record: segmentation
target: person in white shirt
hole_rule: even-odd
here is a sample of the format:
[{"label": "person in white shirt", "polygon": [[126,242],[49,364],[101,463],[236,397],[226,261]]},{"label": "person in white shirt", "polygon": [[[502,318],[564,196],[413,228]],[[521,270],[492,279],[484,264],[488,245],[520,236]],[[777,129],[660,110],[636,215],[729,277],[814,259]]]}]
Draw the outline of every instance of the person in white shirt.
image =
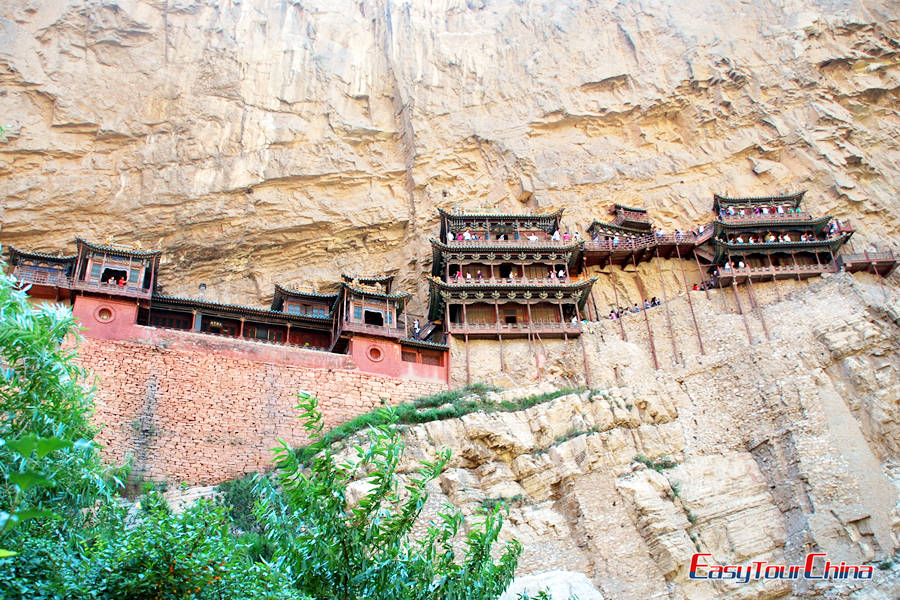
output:
[{"label": "person in white shirt", "polygon": [[614,236],[612,242],[614,247],[618,246],[619,244],[619,238],[616,234],[616,236]]},{"label": "person in white shirt", "polygon": [[565,276],[565,272],[563,269],[559,269],[557,273],[557,277],[562,280]]},{"label": "person in white shirt", "polygon": [[538,239],[538,237],[532,232],[533,233],[529,234],[527,239],[532,243],[537,241]]},{"label": "person in white shirt", "polygon": [[555,241],[559,241],[561,240],[561,236],[558,230],[555,230],[552,236],[552,240]]},{"label": "person in white shirt", "polygon": [[777,209],[778,214],[784,214],[784,210],[783,206],[778,206]]},{"label": "person in white shirt", "polygon": [[472,236],[468,229],[466,229],[463,234],[463,239],[466,241],[470,241],[472,238]]},{"label": "person in white shirt", "polygon": [[472,277],[470,272],[469,274],[468,271],[465,275],[465,277],[467,280],[471,280]]}]

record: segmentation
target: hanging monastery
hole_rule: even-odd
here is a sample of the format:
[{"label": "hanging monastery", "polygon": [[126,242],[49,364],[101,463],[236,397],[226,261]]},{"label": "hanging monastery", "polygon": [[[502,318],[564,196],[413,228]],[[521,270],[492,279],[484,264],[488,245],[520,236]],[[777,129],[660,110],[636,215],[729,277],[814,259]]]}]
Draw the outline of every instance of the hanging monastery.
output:
[{"label": "hanging monastery", "polygon": [[[159,294],[157,276],[162,250],[76,239],[75,254],[51,254],[8,247],[8,268],[34,300],[70,303],[84,334],[78,352],[84,365],[99,376],[97,421],[106,424],[100,437],[112,459],[134,458],[138,477],[210,483],[267,468],[271,443],[279,436],[299,446],[307,435],[293,417],[294,394],[300,389],[316,393],[329,427],[391,401],[401,402],[444,389],[452,383],[478,381],[478,363],[470,359],[470,343],[495,342],[501,369],[506,372],[504,344],[527,343],[540,375],[539,346],[549,339],[580,345],[578,369],[586,386],[592,383],[582,332],[586,322],[612,319],[625,340],[624,313],[641,313],[655,367],[660,367],[646,308],[662,305],[674,341],[667,293],[660,270],[661,298],[649,297],[636,265],[656,259],[678,259],[680,280],[690,307],[694,335],[703,354],[703,315],[694,310],[691,295],[731,289],[739,313],[755,309],[765,329],[753,284],[789,279],[803,280],[826,273],[867,271],[886,278],[898,264],[894,252],[851,251],[851,224],[807,212],[803,192],[783,196],[732,198],[714,194],[711,220],[688,232],[664,232],[654,227],[646,210],[614,204],[604,220],[595,220],[585,233],[565,234],[563,211],[525,214],[471,213],[440,210],[440,230],[434,232],[427,315],[419,320],[407,314],[411,293],[395,290],[392,276],[343,274],[326,292],[277,283],[269,307],[253,307]],[[642,302],[633,307],[620,305],[616,278],[633,277]],[[593,286],[600,280],[611,282],[615,305],[599,303]],[[737,287],[745,287],[750,306],[742,304]]]}]

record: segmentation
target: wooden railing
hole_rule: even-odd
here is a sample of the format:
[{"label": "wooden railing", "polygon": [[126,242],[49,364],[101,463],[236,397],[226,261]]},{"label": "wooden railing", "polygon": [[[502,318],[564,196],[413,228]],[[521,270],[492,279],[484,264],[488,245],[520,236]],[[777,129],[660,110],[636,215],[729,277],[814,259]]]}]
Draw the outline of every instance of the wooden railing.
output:
[{"label": "wooden railing", "polygon": [[22,267],[18,266],[14,269],[13,274],[19,282],[35,285],[46,285],[67,288],[72,288],[72,278],[63,273],[28,267]]},{"label": "wooden railing", "polygon": [[622,209],[617,209],[615,217],[611,223],[615,225],[620,225],[625,222],[632,222],[649,223],[649,215],[646,213]]},{"label": "wooden railing", "polygon": [[447,282],[456,285],[499,285],[555,286],[577,282],[579,278],[553,276],[552,278],[548,277],[541,278],[525,277],[504,278],[498,277],[486,277],[478,278],[473,276],[472,279],[451,277]]},{"label": "wooden railing", "polygon": [[735,267],[728,269],[723,267],[719,269],[719,275],[726,278],[734,276],[742,277],[757,275],[762,275],[776,276],[780,274],[787,274],[791,275],[813,273],[832,273],[837,271],[838,267],[833,263],[825,263],[821,264],[806,264],[754,267]]},{"label": "wooden railing", "polygon": [[368,334],[399,338],[406,337],[406,333],[405,329],[393,326],[377,325],[361,323],[348,320],[344,320],[342,324],[343,330],[358,333]]},{"label": "wooden railing", "polygon": [[798,213],[773,213],[754,213],[741,215],[737,214],[732,215],[727,213],[720,214],[720,218],[725,222],[730,223],[750,222],[763,220],[780,221],[797,221],[799,222],[812,220],[813,217],[809,214],[804,212]]},{"label": "wooden railing", "polygon": [[449,330],[450,334],[467,333],[489,333],[493,332],[506,333],[525,333],[534,332],[539,334],[554,333],[577,333],[581,331],[580,323],[545,321],[535,321],[530,324],[526,322],[514,323],[449,323]]},{"label": "wooden railing", "polygon": [[842,262],[860,262],[883,261],[893,261],[897,260],[897,257],[891,249],[887,251],[866,251],[862,253],[847,254],[843,254],[838,258]]},{"label": "wooden railing", "polygon": [[513,246],[521,246],[531,244],[549,246],[562,246],[571,244],[576,240],[571,239],[565,240],[553,240],[550,236],[542,237],[538,236],[538,240],[530,241],[527,236],[523,235],[517,240],[512,239],[500,240],[494,239],[486,240],[482,239],[474,240],[454,240],[446,244],[452,247],[464,248],[494,246],[501,248]]},{"label": "wooden railing", "polygon": [[73,284],[74,288],[79,290],[99,292],[130,297],[150,297],[151,290],[130,282],[120,285],[116,283],[108,283],[87,281],[75,280]]}]

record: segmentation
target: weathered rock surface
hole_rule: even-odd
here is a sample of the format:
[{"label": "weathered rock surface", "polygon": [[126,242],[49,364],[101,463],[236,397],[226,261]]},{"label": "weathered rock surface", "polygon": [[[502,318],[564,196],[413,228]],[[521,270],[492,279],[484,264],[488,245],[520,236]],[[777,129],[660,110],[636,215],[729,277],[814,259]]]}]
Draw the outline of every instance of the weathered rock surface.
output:
[{"label": "weathered rock surface", "polygon": [[712,191],[748,194],[807,187],[814,210],[855,221],[859,243],[898,241],[900,161],[898,102],[900,20],[893,0],[799,0],[789,3],[659,0],[580,2],[535,1],[279,0],[55,1],[11,0],[0,5],[0,122],[9,129],[0,147],[0,241],[47,250],[67,245],[76,233],[166,247],[161,281],[169,293],[194,294],[202,281],[213,299],[259,304],[270,298],[272,281],[324,283],[344,271],[388,270],[398,274],[400,287],[424,291],[421,275],[431,262],[427,239],[436,229],[436,208],[567,208],[566,226],[583,229],[612,200],[648,207],[666,229],[707,220]]},{"label": "weathered rock surface", "polygon": [[[581,572],[605,598],[633,600],[670,599],[893,598],[900,590],[896,569],[876,569],[875,582],[807,582],[773,581],[742,584],[689,580],[688,569],[693,552],[709,553],[714,564],[802,564],[808,552],[824,552],[838,561],[874,564],[894,556],[900,547],[900,474],[896,432],[900,408],[900,327],[895,280],[883,291],[871,276],[840,274],[785,292],[779,303],[766,285],[757,286],[758,298],[773,300],[761,307],[770,337],[766,337],[758,312],[747,315],[754,344],[748,344],[742,318],[715,293],[708,302],[697,300],[709,324],[704,330],[706,353],[701,355],[689,329],[679,340],[680,363],[666,359],[658,372],[649,365],[648,341],[637,336],[643,326],[628,325],[628,343],[607,332],[605,345],[599,344],[600,329],[585,334],[595,386],[592,391],[569,394],[519,412],[469,414],[462,418],[413,426],[404,433],[408,448],[404,471],[446,445],[453,451],[449,467],[433,487],[423,518],[428,520],[448,501],[470,514],[503,498],[511,508],[503,535],[523,542],[520,576],[554,570]],[[548,390],[550,375],[534,388],[503,390],[495,401]],[[670,300],[675,331],[689,327],[689,312]],[[657,343],[662,357],[670,351],[665,327],[657,323]],[[621,358],[643,356],[644,367],[623,373]],[[511,379],[528,380],[514,371]]]}]

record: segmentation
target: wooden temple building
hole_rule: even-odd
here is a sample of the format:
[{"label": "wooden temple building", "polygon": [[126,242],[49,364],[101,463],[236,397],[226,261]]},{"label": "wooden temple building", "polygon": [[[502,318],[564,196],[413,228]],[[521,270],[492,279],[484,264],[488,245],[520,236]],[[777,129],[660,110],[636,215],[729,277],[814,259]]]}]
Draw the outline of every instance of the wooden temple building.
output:
[{"label": "wooden temple building", "polygon": [[[349,355],[361,370],[385,375],[450,382],[449,343],[454,336],[464,344],[468,379],[470,339],[497,339],[503,367],[503,340],[527,338],[534,351],[544,339],[578,340],[582,344],[583,321],[604,319],[590,291],[598,277],[587,277],[588,270],[610,276],[618,307],[617,267],[634,266],[630,271],[644,305],[649,297],[636,265],[657,258],[680,258],[682,285],[692,290],[683,265],[692,260],[701,276],[693,288],[732,287],[739,313],[743,313],[736,286],[747,285],[751,303],[763,318],[752,289],[755,282],[808,278],[826,273],[867,271],[885,278],[897,267],[898,258],[893,251],[844,252],[855,230],[848,223],[806,212],[802,192],[787,195],[734,198],[716,194],[713,199],[714,220],[687,232],[664,232],[654,227],[645,209],[616,204],[609,208],[609,221],[592,221],[587,240],[562,228],[563,211],[523,214],[451,212],[439,209],[440,232],[431,242],[433,261],[428,281],[428,319],[409,318],[407,308],[412,292],[395,290],[393,276],[342,276],[326,293],[276,283],[270,307],[253,307],[161,294],[157,278],[162,250],[111,243],[96,243],[77,238],[75,254],[32,252],[9,246],[9,269],[35,299],[70,303],[87,336],[130,340],[156,328]],[[659,284],[675,356],[677,352],[664,279],[658,266]],[[642,311],[654,360],[659,365],[647,310]],[[689,293],[687,297],[702,354],[701,330]],[[620,318],[621,338],[628,339]]]},{"label": "wooden temple building", "polygon": [[139,327],[175,330],[306,349],[351,354],[360,370],[387,375],[447,382],[449,375],[448,347],[443,343],[441,332],[430,329],[430,337],[410,330],[405,311],[410,293],[396,293],[391,290],[393,276],[343,276],[332,294],[276,284],[271,305],[266,308],[223,303],[202,299],[159,294],[157,280],[161,250],[145,250],[135,246],[109,243],[97,244],[78,238],[76,242],[77,252],[69,255],[32,252],[9,247],[9,266],[12,275],[29,287],[29,294],[33,299],[67,302],[73,306],[73,313],[89,336],[106,339],[131,339],[145,334]]},{"label": "wooden temple building", "polygon": [[712,225],[713,233],[709,241],[695,248],[698,258],[710,265],[709,271],[716,277],[719,285],[747,282],[794,278],[799,280],[838,270],[836,258],[844,244],[849,241],[854,232],[850,224],[834,220],[829,216],[814,217],[802,207],[804,192],[779,196],[731,198],[715,194],[713,206],[716,218]]},{"label": "wooden temple building", "polygon": [[429,319],[442,321],[446,332],[451,335],[490,337],[567,337],[580,335],[582,315],[591,287],[596,279],[579,277],[576,271],[581,256],[581,242],[570,238],[565,240],[560,232],[561,210],[550,214],[441,213],[441,240],[432,239],[433,261],[430,285]]},{"label": "wooden temple building", "polygon": [[504,338],[527,338],[532,345],[543,338],[568,338],[580,336],[585,307],[595,278],[580,277],[581,240],[562,233],[560,227],[562,210],[547,214],[451,213],[440,209],[440,239],[431,239],[433,259],[429,285],[429,320],[442,323],[447,336],[459,336],[465,342],[466,378],[470,382],[469,341],[472,337],[498,339],[501,363],[505,369],[502,344]]}]

